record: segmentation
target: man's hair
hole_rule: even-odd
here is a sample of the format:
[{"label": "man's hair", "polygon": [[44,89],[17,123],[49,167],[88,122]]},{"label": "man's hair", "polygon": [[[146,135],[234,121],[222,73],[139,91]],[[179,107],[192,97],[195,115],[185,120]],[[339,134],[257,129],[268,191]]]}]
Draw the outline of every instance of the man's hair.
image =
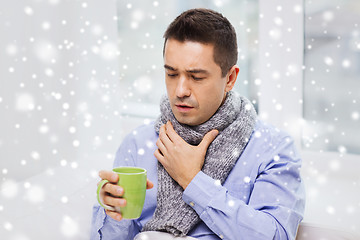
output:
[{"label": "man's hair", "polygon": [[185,11],[174,20],[168,27],[164,35],[165,40],[163,53],[165,53],[165,46],[168,39],[174,39],[181,42],[187,41],[191,41],[214,45],[214,62],[220,66],[222,73],[222,78],[226,75],[230,68],[236,64],[238,55],[236,34],[235,30],[229,21],[221,14],[209,9],[198,8]]}]

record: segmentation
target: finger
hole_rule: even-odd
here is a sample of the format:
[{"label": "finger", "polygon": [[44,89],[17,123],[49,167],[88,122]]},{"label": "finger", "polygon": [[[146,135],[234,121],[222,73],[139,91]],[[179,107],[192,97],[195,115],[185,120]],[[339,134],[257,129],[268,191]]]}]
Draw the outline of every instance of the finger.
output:
[{"label": "finger", "polygon": [[105,209],[106,214],[115,220],[119,221],[122,220],[122,215],[119,213],[114,211],[106,210]]},{"label": "finger", "polygon": [[160,152],[158,148],[154,153],[154,155],[161,164],[164,165],[165,159],[164,157]]},{"label": "finger", "polygon": [[124,190],[121,186],[115,185],[117,184],[106,183],[103,188],[105,192],[111,194],[112,196],[119,197],[123,196],[124,192]]},{"label": "finger", "polygon": [[110,206],[115,207],[125,207],[126,205],[126,200],[122,198],[114,197],[109,195],[105,195],[103,199],[103,203]]},{"label": "finger", "polygon": [[166,129],[165,124],[161,126],[159,133],[159,138],[165,147],[170,146],[171,143],[172,145],[172,142],[166,132]]},{"label": "finger", "polygon": [[171,121],[168,121],[166,124],[166,133],[169,137],[169,138],[172,142],[176,142],[183,141],[183,139],[177,134],[172,125]]},{"label": "finger", "polygon": [[205,135],[203,139],[199,145],[202,148],[206,150],[214,139],[215,139],[219,132],[219,131],[215,129],[213,130],[212,130]]},{"label": "finger", "polygon": [[99,173],[99,177],[102,179],[105,179],[109,181],[109,182],[116,183],[118,182],[119,178],[117,174],[111,171],[103,170],[102,169]]},{"label": "finger", "polygon": [[154,184],[149,180],[147,178],[146,188],[149,189],[153,188]]},{"label": "finger", "polygon": [[157,148],[158,147],[161,154],[162,155],[167,152],[167,150],[163,143],[160,139],[159,137],[156,143]]}]

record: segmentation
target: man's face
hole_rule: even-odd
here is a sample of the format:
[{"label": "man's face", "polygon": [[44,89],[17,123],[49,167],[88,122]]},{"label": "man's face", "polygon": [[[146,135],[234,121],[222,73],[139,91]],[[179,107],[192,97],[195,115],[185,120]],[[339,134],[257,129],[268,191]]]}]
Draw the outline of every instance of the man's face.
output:
[{"label": "man's face", "polygon": [[211,44],[203,44],[198,42],[188,41],[181,42],[173,39],[168,39],[165,46],[164,57],[165,77],[168,97],[169,97],[171,108],[177,120],[181,123],[193,126],[201,124],[205,122],[215,113],[222,103],[225,98],[226,92],[230,90],[233,85],[229,86],[228,79],[229,73],[224,77],[221,76],[221,67],[214,62],[214,46]]}]

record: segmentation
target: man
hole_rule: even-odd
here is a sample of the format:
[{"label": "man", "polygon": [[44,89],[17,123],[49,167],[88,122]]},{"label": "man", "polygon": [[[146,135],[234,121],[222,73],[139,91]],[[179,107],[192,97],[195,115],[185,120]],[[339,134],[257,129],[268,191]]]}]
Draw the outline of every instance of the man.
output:
[{"label": "man", "polygon": [[[142,215],[138,220],[122,220],[121,214],[95,206],[93,216],[92,239],[132,239],[140,232],[154,231],[167,232],[175,236],[189,236],[199,239],[282,239],[295,239],[297,228],[302,218],[304,210],[304,192],[299,172],[302,163],[290,137],[285,133],[257,119],[254,108],[248,100],[231,91],[238,76],[236,35],[234,29],[227,19],[217,12],[205,9],[192,9],[181,14],[169,26],[164,35],[165,41],[163,53],[167,96],[162,99],[160,104],[161,114],[154,124],[142,126],[126,137],[116,155],[114,166],[137,166],[147,169],[148,174],[147,193]],[[104,203],[111,206],[126,206],[126,199],[121,198],[124,189],[116,185],[117,175],[109,171],[101,171],[99,175],[110,182],[104,186]]]}]

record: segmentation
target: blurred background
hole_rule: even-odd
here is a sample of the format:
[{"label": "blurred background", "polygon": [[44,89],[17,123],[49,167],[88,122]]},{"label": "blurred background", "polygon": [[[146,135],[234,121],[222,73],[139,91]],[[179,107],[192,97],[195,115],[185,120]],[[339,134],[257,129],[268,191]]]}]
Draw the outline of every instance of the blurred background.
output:
[{"label": "blurred background", "polygon": [[[307,190],[307,207],[304,221],[360,234],[360,178],[356,170],[360,165],[360,4],[357,0],[311,1],[260,0],[164,1],[114,0],[104,1],[82,0],[17,0],[0,3],[0,214],[0,238],[14,240],[46,239],[89,239],[91,216],[99,170],[111,168],[114,154],[125,135],[141,124],[151,122],[159,113],[158,103],[165,90],[162,56],[163,34],[168,24],[183,11],[195,7],[211,8],[220,12],[234,25],[238,38],[240,75],[234,89],[252,101],[262,118],[285,129],[289,126],[300,133],[294,136],[303,155],[303,176]],[[289,56],[297,59],[284,70],[275,68],[276,62]],[[295,114],[296,120],[283,121],[292,108],[300,110]],[[293,101],[298,103],[287,110],[286,103]],[[282,100],[277,99],[278,92],[285,96]],[[273,92],[268,84],[277,88]]]}]

